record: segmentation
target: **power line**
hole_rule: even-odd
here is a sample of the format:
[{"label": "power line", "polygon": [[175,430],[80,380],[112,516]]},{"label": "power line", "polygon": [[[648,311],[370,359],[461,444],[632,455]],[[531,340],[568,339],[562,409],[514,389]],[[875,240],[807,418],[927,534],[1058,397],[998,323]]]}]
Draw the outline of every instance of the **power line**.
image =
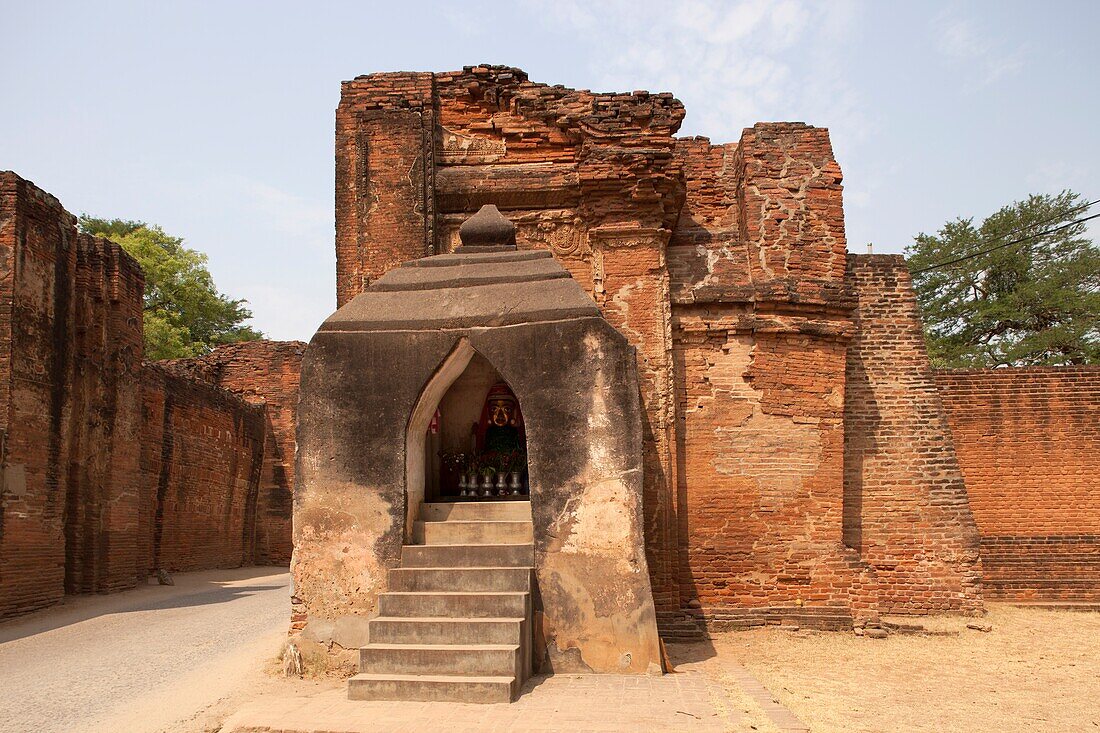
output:
[{"label": "power line", "polygon": [[[1019,226],[998,236],[997,239],[1003,239],[1006,237],[1023,232],[1025,230],[1044,225],[1086,209],[1100,202],[1100,198],[1070,208],[1068,210],[1057,212],[1044,219]],[[940,265],[934,265],[924,269],[930,269]],[[978,247],[988,243],[978,243]]]},{"label": "power line", "polygon": [[1035,226],[1045,224],[1081,210],[1086,209],[1100,202],[1100,199],[1096,199],[1073,207],[1063,212],[1056,213],[1044,220],[1032,223],[1025,226]]},{"label": "power line", "polygon": [[917,275],[932,270],[955,264],[1008,247],[1045,236],[1093,219],[1100,218],[1100,214],[1096,214],[1075,220],[1053,228],[991,247],[980,251],[975,252],[950,260],[932,265],[913,271],[911,275]]}]

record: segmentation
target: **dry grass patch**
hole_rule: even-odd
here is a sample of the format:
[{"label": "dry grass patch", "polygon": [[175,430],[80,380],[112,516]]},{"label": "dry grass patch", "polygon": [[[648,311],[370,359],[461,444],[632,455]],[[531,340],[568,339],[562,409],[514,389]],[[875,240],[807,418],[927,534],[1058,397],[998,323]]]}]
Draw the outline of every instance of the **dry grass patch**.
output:
[{"label": "dry grass patch", "polygon": [[974,618],[937,618],[923,622],[940,632],[958,630],[958,635],[923,636],[895,635],[880,641],[843,633],[788,632],[771,629],[723,634],[712,640],[717,656],[704,666],[712,673],[719,672],[724,658],[741,662],[785,705],[817,733],[904,733],[956,731],[1100,732],[1100,613],[1090,613],[1023,609],[1001,604],[989,604],[990,613],[980,621],[993,625],[988,633],[965,628]]}]

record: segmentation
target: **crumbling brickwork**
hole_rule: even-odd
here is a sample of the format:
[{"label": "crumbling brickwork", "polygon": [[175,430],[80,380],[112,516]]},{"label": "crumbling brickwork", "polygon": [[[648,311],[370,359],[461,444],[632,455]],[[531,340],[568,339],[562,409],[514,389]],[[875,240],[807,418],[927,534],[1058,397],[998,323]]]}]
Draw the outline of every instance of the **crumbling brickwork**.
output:
[{"label": "crumbling brickwork", "polygon": [[871,614],[875,598],[874,578],[855,552],[842,545],[839,519],[842,509],[844,366],[846,345],[852,334],[852,298],[846,288],[843,266],[845,251],[840,174],[825,130],[792,123],[760,124],[746,130],[738,144],[715,145],[703,137],[678,141],[677,154],[683,165],[687,195],[668,249],[675,354],[681,602],[711,627],[743,626],[783,619],[809,626],[840,627]]},{"label": "crumbling brickwork", "polygon": [[[607,319],[635,345],[645,417],[643,492],[647,554],[656,605],[665,635],[695,634],[697,619],[709,625],[744,625],[787,618],[821,626],[842,626],[875,615],[880,590],[895,599],[910,598],[911,612],[974,606],[978,601],[975,568],[962,548],[973,534],[963,491],[957,513],[940,507],[938,478],[910,471],[897,500],[933,524],[943,539],[913,539],[902,529],[879,533],[877,566],[844,542],[848,348],[858,329],[856,287],[847,268],[840,173],[826,130],[799,123],[757,124],[736,143],[717,145],[704,138],[675,139],[685,110],[671,94],[602,94],[534,83],[520,69],[482,65],[446,73],[373,74],[345,83],[337,116],[337,213],[338,303],[345,303],[386,270],[403,260],[454,250],[458,225],[483,204],[494,203],[516,224],[518,247],[550,249],[594,298]],[[932,552],[943,567],[925,568],[917,558],[918,546]],[[889,566],[889,577],[882,586],[876,569]]]},{"label": "crumbling brickwork", "polygon": [[932,611],[975,611],[981,608],[981,564],[978,556],[979,539],[946,419],[927,356],[916,299],[904,260],[900,255],[848,256],[848,273],[858,300],[856,332],[847,352],[847,394],[845,414],[844,539],[876,570],[881,611],[889,613],[924,613]]},{"label": "crumbling brickwork", "polygon": [[[0,173],[0,619],[56,603],[65,593],[106,592],[132,587],[157,566],[175,569],[234,566],[254,561],[286,562],[290,480],[279,482],[276,475],[293,451],[292,428],[300,345],[273,345],[253,357],[269,377],[251,389],[266,394],[270,408],[251,406],[234,394],[166,367],[142,364],[142,317],[143,275],[138,265],[116,244],[79,233],[73,218],[56,199],[10,171]],[[224,372],[243,382],[249,370],[230,365]],[[265,465],[265,445],[276,446]],[[270,477],[261,493],[261,471]]]},{"label": "crumbling brickwork", "polygon": [[303,342],[259,340],[221,346],[205,356],[172,362],[174,367],[186,371],[194,378],[204,380],[232,392],[251,404],[264,406],[265,430],[264,460],[257,499],[254,561],[259,564],[285,565],[290,563],[292,551],[291,531],[295,449],[295,428],[302,355],[306,346]]},{"label": "crumbling brickwork", "polygon": [[1011,369],[938,371],[935,376],[947,413],[979,533],[987,597],[1017,600],[1100,600],[1100,437],[1100,367],[1036,367]]},{"label": "crumbling brickwork", "polygon": [[831,304],[846,309],[845,274],[846,245],[842,203],[842,173],[834,158],[827,130],[798,123],[761,123],[745,130],[738,144],[715,145],[700,137],[677,141],[677,156],[682,162],[688,193],[674,232],[668,256],[675,300],[680,303],[709,302],[789,302]]}]

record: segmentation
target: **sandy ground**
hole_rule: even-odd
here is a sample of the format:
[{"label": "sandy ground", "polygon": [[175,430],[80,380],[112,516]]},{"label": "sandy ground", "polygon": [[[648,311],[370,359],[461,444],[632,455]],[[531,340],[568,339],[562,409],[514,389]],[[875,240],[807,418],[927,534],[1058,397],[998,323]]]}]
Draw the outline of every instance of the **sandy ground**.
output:
[{"label": "sandy ground", "polygon": [[[927,628],[953,634],[946,636],[894,635],[882,641],[841,633],[790,632],[772,629],[724,634],[714,639],[703,669],[722,676],[724,660],[738,660],[815,733],[1040,732],[1058,733],[1100,731],[1100,613],[1023,609],[1001,604],[989,604],[989,614],[983,619],[946,618],[921,621]],[[989,633],[967,629],[966,624],[977,621],[993,625]],[[700,656],[707,655],[707,645],[695,645]]]},{"label": "sandy ground", "polygon": [[269,676],[264,670],[279,653],[285,636],[289,607],[289,576],[283,568],[247,568],[175,575],[175,586],[151,585],[114,595],[70,598],[61,606],[0,625],[0,731],[88,733],[216,730],[218,721],[239,704],[261,690],[274,689],[285,681]]},{"label": "sandy ground", "polygon": [[[850,634],[769,629],[723,634],[706,643],[669,645],[672,656],[682,668],[707,675],[725,690],[714,699],[739,731],[779,732],[773,712],[764,712],[773,697],[816,733],[1028,732],[1100,731],[1100,614],[1027,609],[992,603],[984,619],[948,618],[917,620],[938,635],[895,635],[879,641]],[[64,606],[0,626],[0,731],[171,733],[210,733],[244,704],[339,694],[343,680],[286,680],[278,672],[278,658],[285,632],[289,581],[286,572],[268,567],[178,575],[174,587],[150,586],[122,594],[71,599]],[[768,688],[751,694],[742,667]],[[965,628],[975,620],[993,626],[989,633]]]}]

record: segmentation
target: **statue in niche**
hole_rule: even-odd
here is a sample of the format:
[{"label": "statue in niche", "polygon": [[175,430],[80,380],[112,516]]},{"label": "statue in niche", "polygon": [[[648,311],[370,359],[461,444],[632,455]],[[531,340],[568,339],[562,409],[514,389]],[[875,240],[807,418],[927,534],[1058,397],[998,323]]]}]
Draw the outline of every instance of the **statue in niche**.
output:
[{"label": "statue in niche", "polygon": [[480,456],[502,476],[515,474],[517,483],[526,471],[526,439],[524,423],[517,399],[507,383],[499,382],[490,389],[486,398],[480,418],[475,429],[476,448]]},{"label": "statue in niche", "polygon": [[489,390],[478,425],[478,449],[483,453],[503,454],[525,450],[525,437],[522,416],[520,412],[518,402],[513,393],[506,383],[499,382]]}]

